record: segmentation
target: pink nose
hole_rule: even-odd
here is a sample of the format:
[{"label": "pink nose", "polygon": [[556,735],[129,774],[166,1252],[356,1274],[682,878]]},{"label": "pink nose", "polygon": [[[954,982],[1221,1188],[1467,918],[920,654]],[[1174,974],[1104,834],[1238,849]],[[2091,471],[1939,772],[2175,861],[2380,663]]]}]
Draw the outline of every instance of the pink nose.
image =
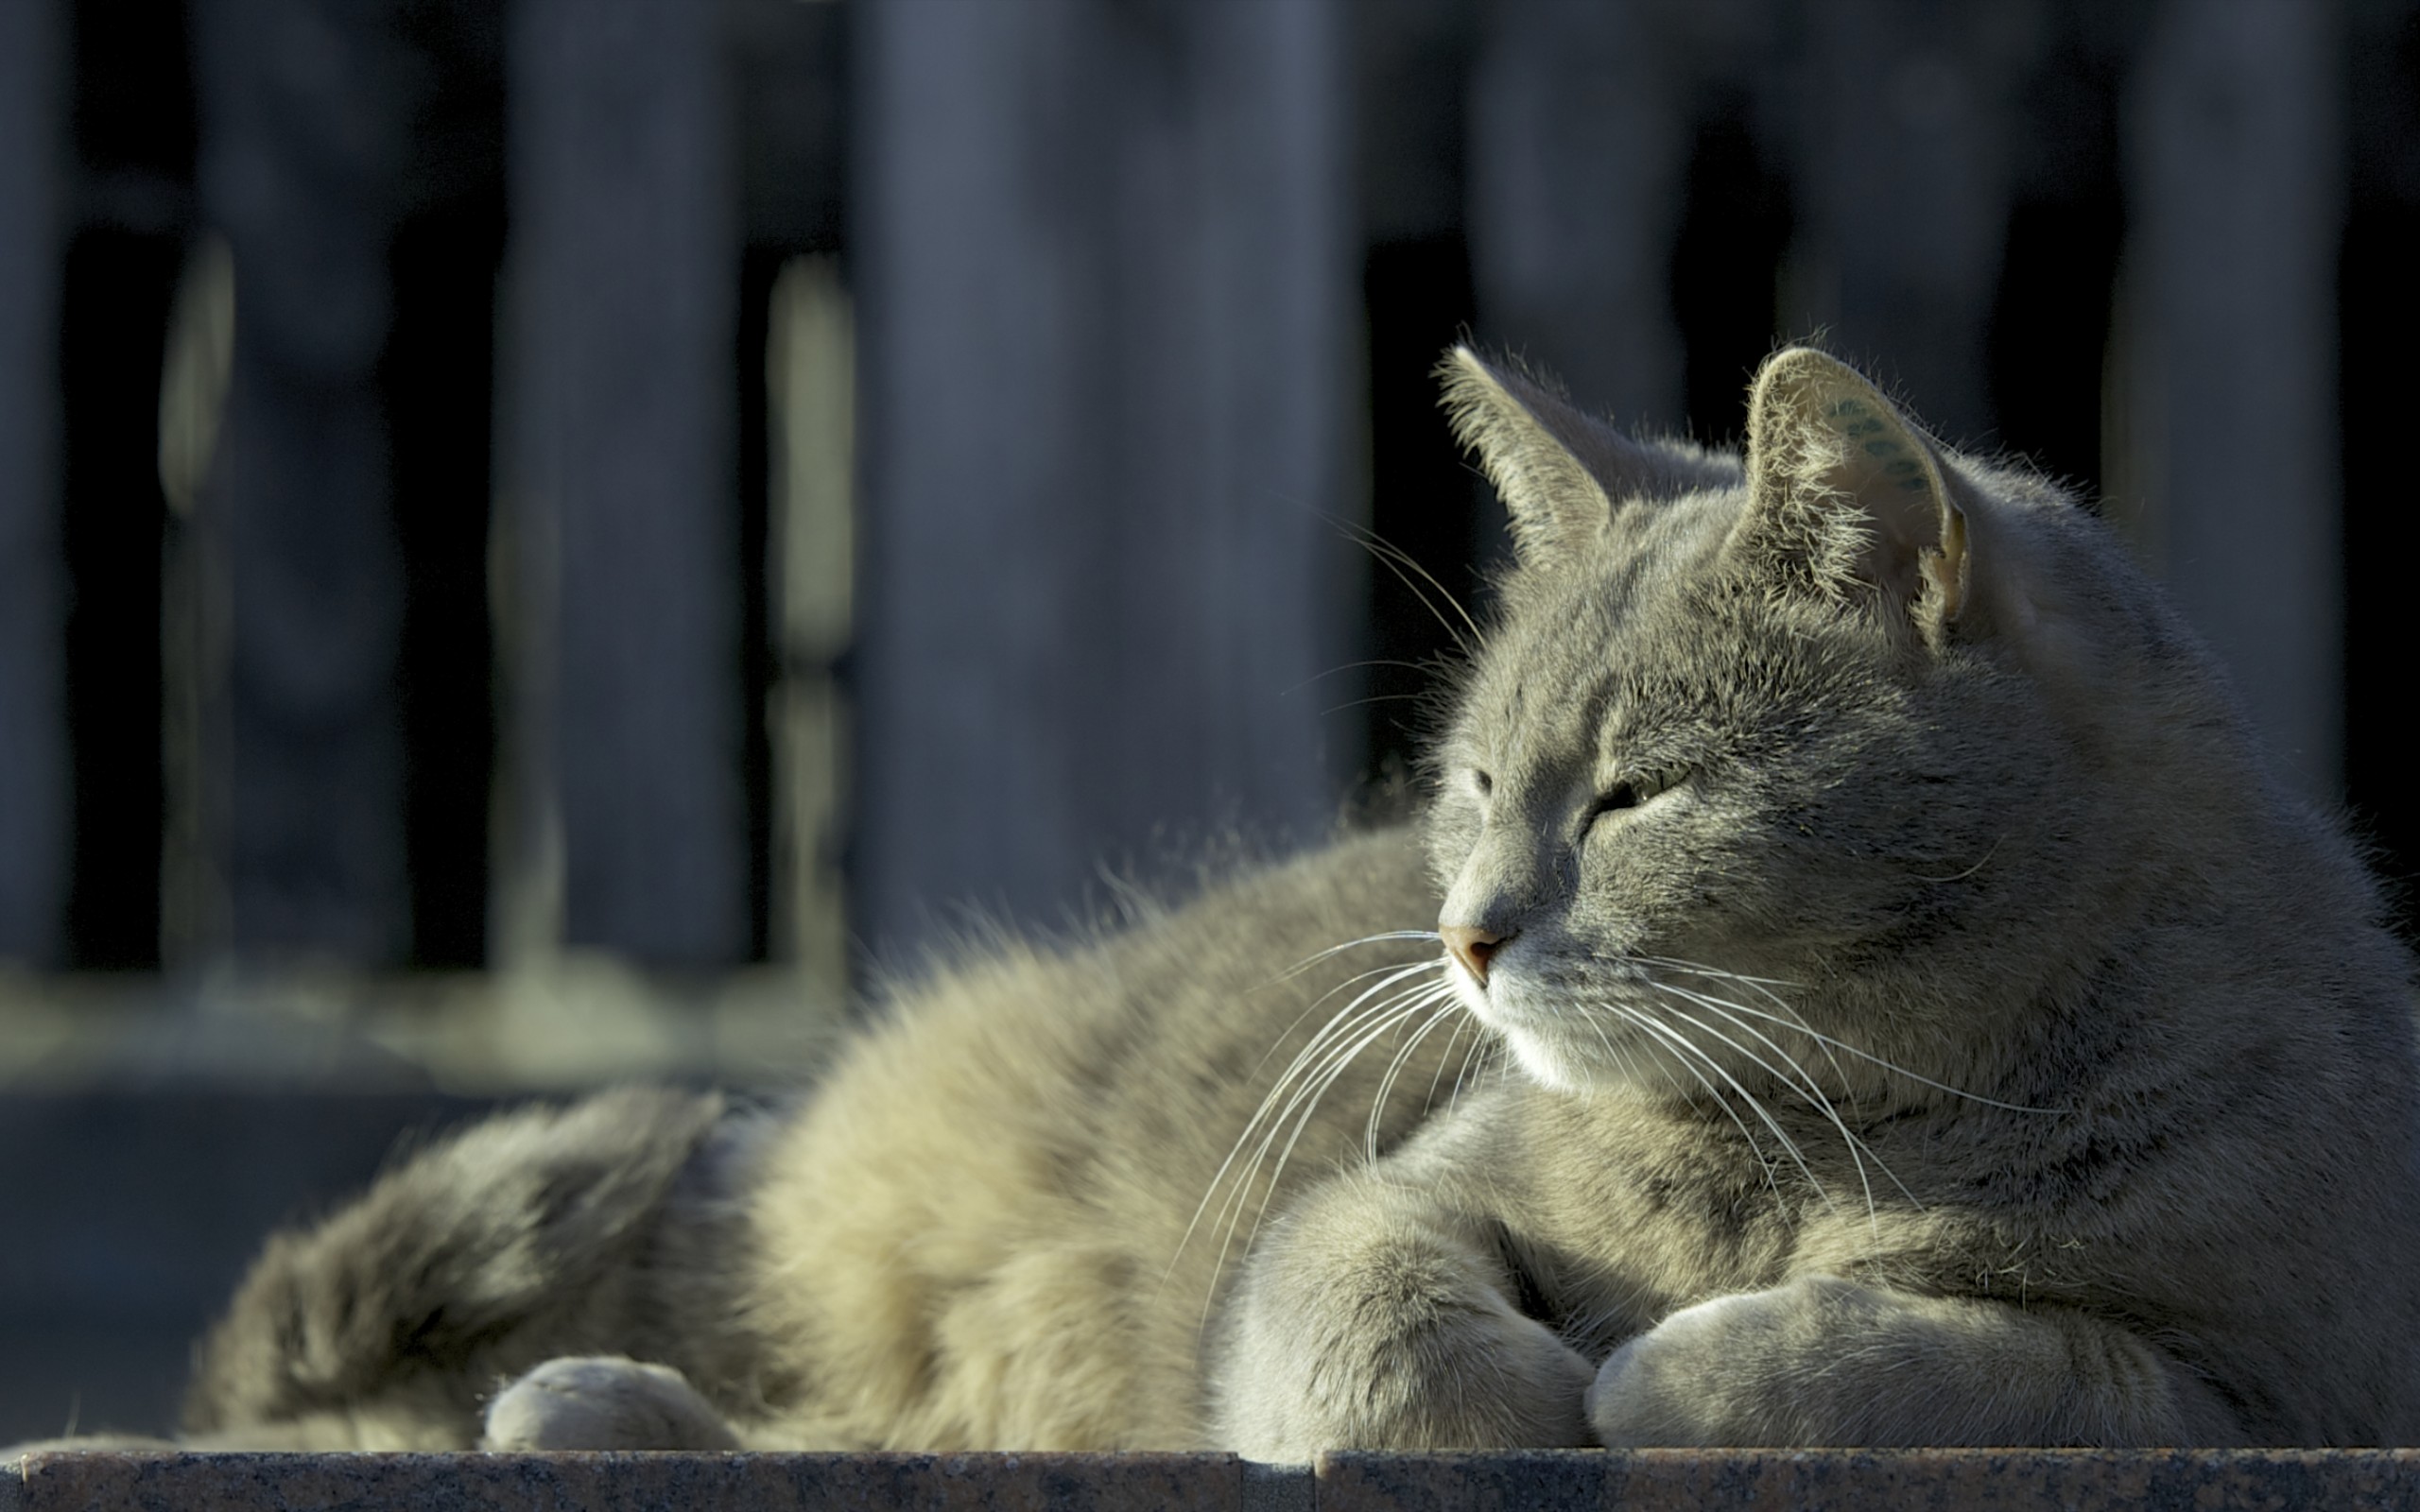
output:
[{"label": "pink nose", "polygon": [[1510,935],[1498,935],[1478,927],[1466,925],[1446,925],[1441,927],[1440,933],[1448,950],[1480,984],[1485,984],[1488,962],[1500,945],[1510,938]]}]

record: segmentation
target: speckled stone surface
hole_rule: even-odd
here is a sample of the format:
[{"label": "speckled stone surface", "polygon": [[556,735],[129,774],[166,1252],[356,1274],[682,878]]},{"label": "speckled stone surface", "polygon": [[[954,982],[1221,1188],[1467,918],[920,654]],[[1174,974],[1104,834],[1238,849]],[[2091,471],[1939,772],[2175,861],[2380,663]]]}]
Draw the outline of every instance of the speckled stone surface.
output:
[{"label": "speckled stone surface", "polygon": [[1318,1512],[1422,1512],[1451,1507],[1478,1512],[1551,1512],[1617,1508],[1631,1512],[2404,1512],[2420,1509],[2420,1451],[2148,1451],[2144,1452],[1913,1450],[1706,1453],[1682,1451],[1561,1452],[1505,1454],[1332,1454],[1318,1465]]},{"label": "speckled stone surface", "polygon": [[583,1453],[534,1454],[162,1454],[95,1452],[30,1454],[18,1476],[0,1475],[0,1512],[785,1512],[929,1509],[933,1512],[1104,1512],[1158,1507],[1245,1512],[1245,1466],[1229,1455],[1010,1455]]},{"label": "speckled stone surface", "polygon": [[1253,1512],[1554,1512],[1581,1508],[1652,1512],[2420,1512],[2420,1450],[2131,1452],[1983,1451],[1426,1454],[1333,1453],[1310,1471],[1248,1465],[1229,1455],[363,1454],[353,1455],[39,1453],[0,1478],[0,1512],[1085,1512],[1150,1508]]}]

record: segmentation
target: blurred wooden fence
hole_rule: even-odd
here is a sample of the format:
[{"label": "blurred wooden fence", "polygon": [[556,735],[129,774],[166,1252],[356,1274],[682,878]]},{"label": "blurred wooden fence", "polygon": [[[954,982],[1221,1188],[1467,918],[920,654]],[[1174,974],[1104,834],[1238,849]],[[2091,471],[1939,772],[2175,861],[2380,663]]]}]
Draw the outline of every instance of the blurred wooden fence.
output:
[{"label": "blurred wooden fence", "polygon": [[[374,966],[596,945],[661,966],[720,967],[767,951],[838,960],[850,937],[898,948],[975,904],[1046,923],[1103,899],[1100,863],[1187,853],[1225,828],[1316,836],[1400,728],[1356,706],[1400,684],[1357,662],[1434,646],[1346,537],[1356,524],[1426,543],[1448,576],[1485,542],[1418,371],[1461,322],[1564,374],[1579,398],[1635,422],[1731,433],[1745,369],[1773,338],[1821,330],[1955,438],[2014,446],[2096,484],[2222,653],[2294,781],[2331,800],[2346,772],[2344,642],[2338,278],[2349,198],[2401,207],[2411,146],[2412,8],[2381,0],[522,0],[377,7],[290,0],[153,0],[194,62],[189,162],[130,162],[105,6],[0,5],[0,954],[44,965],[324,957]],[[143,416],[92,443],[96,388],[60,385],[98,328],[77,281],[107,249],[158,308],[199,228],[233,249],[234,336],[214,461],[189,517],[85,456],[152,455]],[[163,555],[179,609],[150,641],[76,627],[74,606],[150,598]],[[2405,811],[2356,755],[2356,787],[2394,840]],[[110,347],[159,370],[159,318]],[[185,676],[194,713],[162,724]]]}]

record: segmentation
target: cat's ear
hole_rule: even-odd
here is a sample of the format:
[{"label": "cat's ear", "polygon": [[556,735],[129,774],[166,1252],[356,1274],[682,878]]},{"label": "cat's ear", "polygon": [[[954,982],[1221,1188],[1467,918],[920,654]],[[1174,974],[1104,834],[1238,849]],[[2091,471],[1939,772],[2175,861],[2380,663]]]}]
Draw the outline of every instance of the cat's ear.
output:
[{"label": "cat's ear", "polygon": [[1895,625],[1911,627],[1933,642],[1946,635],[1969,606],[1967,523],[1934,444],[1868,381],[1839,360],[1811,349],[1794,348],[1769,358],[1754,381],[1750,408],[1748,463],[1749,507],[1733,544],[1761,568],[1836,600],[1875,599]]},{"label": "cat's ear", "polygon": [[1549,387],[1508,364],[1487,361],[1466,347],[1456,347],[1438,367],[1444,404],[1458,441],[1476,455],[1507,507],[1516,548],[1526,559],[1570,547],[1601,533],[1623,507],[1636,501],[1670,498],[1699,489],[1735,485],[1734,464],[1681,445],[1636,440],[1577,409]]}]

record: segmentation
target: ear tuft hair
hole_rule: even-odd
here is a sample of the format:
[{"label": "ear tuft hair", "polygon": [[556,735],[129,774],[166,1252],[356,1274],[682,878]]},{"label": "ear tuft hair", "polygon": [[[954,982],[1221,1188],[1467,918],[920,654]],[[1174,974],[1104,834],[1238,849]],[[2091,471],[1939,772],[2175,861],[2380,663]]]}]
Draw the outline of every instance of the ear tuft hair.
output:
[{"label": "ear tuft hair", "polygon": [[1637,440],[1577,409],[1549,385],[1510,362],[1484,359],[1465,345],[1452,349],[1436,371],[1443,386],[1443,401],[1458,441],[1477,457],[1507,507],[1517,550],[1527,558],[1564,549],[1601,533],[1626,507],[1737,482],[1736,465],[1684,445]]},{"label": "ear tuft hair", "polygon": [[1769,358],[1755,379],[1750,403],[1749,509],[1737,539],[1742,550],[1779,577],[1837,599],[1878,596],[1896,624],[1914,623],[1931,640],[1947,631],[1966,607],[1968,573],[1966,523],[1937,449],[1914,423],[1855,369],[1824,352],[1800,346]]}]

